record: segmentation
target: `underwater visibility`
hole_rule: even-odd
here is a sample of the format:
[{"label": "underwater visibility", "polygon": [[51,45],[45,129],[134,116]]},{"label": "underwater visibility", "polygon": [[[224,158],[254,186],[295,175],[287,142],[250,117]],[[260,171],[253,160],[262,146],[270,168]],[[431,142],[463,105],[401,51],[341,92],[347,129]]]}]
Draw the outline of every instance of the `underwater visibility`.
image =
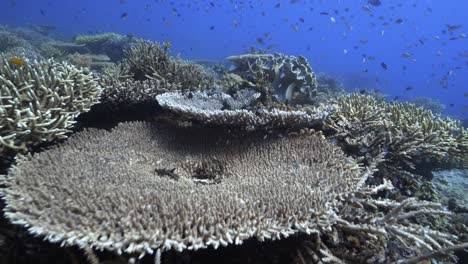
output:
[{"label": "underwater visibility", "polygon": [[1,0],[0,9],[0,264],[57,263],[249,264],[396,263],[468,263],[468,30],[466,1],[406,0],[173,0]]}]

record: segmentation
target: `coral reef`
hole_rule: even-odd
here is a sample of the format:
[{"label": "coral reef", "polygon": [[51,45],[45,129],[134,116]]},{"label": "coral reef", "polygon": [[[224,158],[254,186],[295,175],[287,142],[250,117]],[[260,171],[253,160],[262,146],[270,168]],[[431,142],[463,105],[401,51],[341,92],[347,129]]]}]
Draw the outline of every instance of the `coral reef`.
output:
[{"label": "coral reef", "polygon": [[306,59],[301,56],[295,57],[277,53],[274,54],[245,54],[237,56],[231,56],[227,58],[235,64],[235,68],[232,72],[239,75],[243,78],[254,83],[265,82],[271,85],[272,89],[271,93],[275,94],[280,101],[285,101],[293,103],[296,98],[302,101],[304,97],[312,102],[317,92],[317,82],[315,74]]},{"label": "coral reef", "polygon": [[[200,60],[206,67],[171,56],[169,46],[112,33],[79,36],[74,40],[56,35],[54,26],[30,25],[26,28],[0,27],[0,106],[0,176],[0,256],[0,263],[119,263],[136,262],[175,263],[414,263],[428,259],[455,264],[454,249],[462,264],[466,256],[468,215],[464,193],[468,160],[468,130],[457,121],[441,117],[442,105],[427,98],[415,98],[413,104],[390,102],[380,92],[360,89],[360,94],[345,94],[337,77],[314,73],[305,58],[254,50],[248,54],[230,57],[226,64]],[[66,140],[56,140],[67,137],[72,132],[79,132]],[[231,72],[226,69],[233,64],[238,67]],[[137,120],[145,123],[117,123]],[[138,254],[146,254],[143,260],[137,260]],[[87,128],[113,129],[108,131]]]},{"label": "coral reef", "polygon": [[107,55],[103,54],[86,54],[74,53],[67,56],[67,60],[72,64],[78,67],[87,67],[93,70],[100,72],[105,68],[113,67],[115,63],[112,63],[110,58]]},{"label": "coral reef", "polygon": [[13,223],[26,226],[31,233],[44,236],[50,242],[60,242],[64,245],[77,245],[82,248],[92,247],[123,253],[151,254],[156,250],[196,250],[209,247],[216,248],[230,244],[241,244],[245,240],[255,236],[259,241],[284,238],[299,232],[308,234],[330,228],[335,198],[357,191],[365,174],[352,159],[346,158],[341,150],[331,145],[320,135],[307,132],[285,138],[273,137],[265,140],[261,134],[237,138],[214,129],[179,129],[143,123],[125,123],[110,132],[99,130],[91,130],[75,135],[59,147],[36,154],[32,157],[22,157],[4,179],[5,216]]},{"label": "coral reef", "polygon": [[326,120],[325,125],[331,131],[332,137],[337,139],[344,144],[346,149],[351,153],[372,158],[384,153],[386,161],[411,168],[418,164],[434,163],[433,166],[442,164],[450,161],[462,165],[467,165],[468,159],[468,131],[460,126],[458,121],[433,115],[431,111],[421,108],[409,103],[387,102],[381,99],[368,95],[354,94],[343,96],[330,101],[339,106],[340,110],[335,112]]},{"label": "coral reef", "polygon": [[445,106],[439,102],[437,101],[432,100],[431,98],[419,96],[410,101],[412,103],[418,107],[421,107],[430,110],[434,114],[440,114],[445,110]]},{"label": "coral reef", "polygon": [[125,57],[124,64],[135,80],[143,81],[149,79],[167,82],[178,86],[181,91],[192,91],[212,88],[214,84],[214,74],[210,72],[200,65],[172,57],[169,53],[167,48],[150,41],[138,40],[137,43],[130,48],[125,50]]},{"label": "coral reef", "polygon": [[448,201],[446,202],[451,210],[462,213],[468,214],[468,195],[466,191],[468,188],[468,169],[454,169],[450,170],[438,170],[433,172],[434,177],[433,182],[436,188],[444,197]]},{"label": "coral reef", "polygon": [[340,83],[336,76],[328,75],[323,73],[319,73],[321,74],[317,74],[317,93],[314,99],[315,102],[320,103],[324,103],[329,100],[333,98],[335,98],[341,95],[345,94],[345,91],[342,83]]},{"label": "coral reef", "polygon": [[116,33],[108,32],[109,33],[105,33],[94,35],[80,35],[76,36],[75,41],[76,43],[80,45],[82,44],[94,46],[92,45],[98,45],[102,44],[108,40],[111,39],[120,39],[125,37]]},{"label": "coral reef", "polygon": [[119,34],[109,32],[101,34],[93,35],[78,35],[75,39],[75,43],[79,45],[85,45],[92,53],[97,54],[105,54],[110,57],[113,62],[117,62],[122,60],[124,54],[124,50],[132,45],[134,41],[133,37],[119,35]]},{"label": "coral reef", "polygon": [[60,63],[53,60],[35,61],[22,66],[18,66],[9,62],[5,57],[0,56],[0,156],[8,151],[20,152],[40,143],[66,137],[66,134],[74,124],[74,118],[81,113],[89,110],[92,105],[96,103],[101,89],[91,74],[66,63]]},{"label": "coral reef", "polygon": [[193,120],[197,121],[202,124],[216,125],[226,127],[239,127],[248,130],[280,128],[285,128],[296,129],[306,127],[312,127],[317,124],[322,122],[329,114],[335,110],[333,104],[315,108],[311,107],[306,110],[297,110],[287,111],[274,108],[270,109],[266,108],[255,108],[255,101],[259,98],[260,94],[252,90],[244,90],[232,96],[224,93],[217,93],[195,92],[186,95],[176,92],[165,93],[157,96],[156,98],[162,108],[167,109],[176,114],[182,119]]}]

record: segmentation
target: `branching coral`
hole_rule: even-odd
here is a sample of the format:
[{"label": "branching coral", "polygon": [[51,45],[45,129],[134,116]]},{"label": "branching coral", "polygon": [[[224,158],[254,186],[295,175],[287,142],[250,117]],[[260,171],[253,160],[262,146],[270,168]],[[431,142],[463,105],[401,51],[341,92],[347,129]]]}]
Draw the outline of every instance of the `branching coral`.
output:
[{"label": "branching coral", "polygon": [[294,98],[303,96],[310,100],[316,95],[317,85],[316,76],[305,57],[300,56],[296,57],[292,56],[287,56],[283,54],[276,53],[274,54],[247,54],[236,56],[231,56],[227,58],[236,64],[236,68],[232,71],[245,79],[254,83],[263,82],[267,82],[271,84],[274,94],[282,101],[294,102]]},{"label": "branching coral", "polygon": [[66,63],[60,63],[52,60],[32,62],[22,66],[17,66],[9,62],[4,57],[0,57],[0,155],[8,150],[19,151],[26,151],[30,147],[37,144],[59,138],[65,138],[67,133],[74,124],[74,118],[81,113],[89,110],[92,105],[96,103],[101,89],[91,74]]},{"label": "branching coral", "polygon": [[375,156],[383,152],[387,154],[386,159],[391,162],[399,163],[412,167],[417,163],[426,162],[444,162],[449,161],[464,164],[468,161],[468,131],[460,126],[459,122],[448,118],[443,119],[427,110],[408,103],[388,102],[369,95],[352,94],[348,96],[343,96],[331,101],[339,106],[340,110],[333,113],[326,122],[326,127],[332,130],[332,136],[344,142],[346,148],[358,155],[366,155]]},{"label": "branching coral", "polygon": [[125,50],[125,57],[124,64],[135,80],[144,80],[151,79],[172,84],[178,86],[180,90],[187,91],[191,91],[203,89],[212,88],[214,81],[214,75],[202,66],[177,58],[172,57],[168,52],[167,48],[163,47],[157,43],[142,40],[138,40],[136,44]]},{"label": "branching coral", "polygon": [[286,138],[273,137],[264,141],[262,133],[243,138],[232,137],[225,133],[208,129],[176,129],[141,123],[128,123],[120,125],[111,132],[100,130],[92,130],[75,135],[62,145],[27,158],[22,158],[2,182],[7,187],[3,192],[6,203],[5,216],[14,223],[26,226],[31,233],[44,236],[49,241],[86,248],[90,246],[115,251],[119,253],[151,253],[157,249],[195,250],[208,247],[216,248],[230,244],[242,244],[244,240],[252,237],[262,240],[276,240],[297,233],[312,233],[321,228],[326,229],[333,223],[329,221],[335,197],[354,192],[362,181],[363,173],[353,160],[346,158],[340,149],[330,144],[321,136],[308,132]]},{"label": "branching coral", "polygon": [[[374,248],[374,256],[366,256],[360,252],[356,252],[354,248],[339,247],[333,249],[334,255],[351,262],[366,262],[387,263],[399,260],[403,263],[413,263],[414,259],[424,260],[434,256],[446,253],[455,249],[467,247],[466,243],[457,245],[453,244],[459,239],[455,235],[431,229],[425,226],[416,224],[411,219],[426,215],[443,217],[452,214],[438,203],[419,201],[413,198],[407,199],[400,202],[394,200],[370,198],[379,191],[394,188],[387,182],[381,185],[376,187],[367,187],[343,199],[343,203],[338,208],[338,213],[335,228],[345,234],[347,240],[359,245],[357,249],[371,245],[380,247],[380,250]],[[393,240],[399,241],[396,246],[407,251],[408,256],[402,256],[399,250],[391,249],[387,243]]]}]

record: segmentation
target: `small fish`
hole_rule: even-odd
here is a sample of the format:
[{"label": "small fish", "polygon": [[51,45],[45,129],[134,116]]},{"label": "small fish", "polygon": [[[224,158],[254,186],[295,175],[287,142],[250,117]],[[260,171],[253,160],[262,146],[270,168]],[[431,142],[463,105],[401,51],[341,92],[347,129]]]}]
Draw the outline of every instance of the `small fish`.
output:
[{"label": "small fish", "polygon": [[278,2],[275,6],[276,8],[280,8],[281,6],[280,2],[279,4]]},{"label": "small fish", "polygon": [[348,50],[346,49],[344,49],[343,52],[345,55],[348,54]]},{"label": "small fish", "polygon": [[172,44],[171,41],[168,41],[164,42],[164,45],[165,49],[166,49],[170,48]]},{"label": "small fish", "polygon": [[447,30],[450,32],[452,32],[462,27],[462,25],[454,25],[446,24]]},{"label": "small fish", "polygon": [[19,58],[15,57],[14,57],[9,60],[12,64],[13,64],[19,67],[27,65],[27,62]]},{"label": "small fish", "polygon": [[372,11],[371,7],[367,6],[369,5],[365,5],[361,7],[363,8],[362,9],[365,11],[369,11],[368,12]]},{"label": "small fish", "polygon": [[321,15],[327,15],[328,17],[329,13],[327,12],[320,12]]},{"label": "small fish", "polygon": [[386,63],[383,62],[380,64],[383,69],[386,70],[388,69],[388,67]]},{"label": "small fish", "polygon": [[121,17],[122,20],[124,20],[128,17],[128,13],[127,12],[123,12],[125,13],[122,13],[120,17]]},{"label": "small fish", "polygon": [[449,105],[450,107],[454,107],[456,105],[454,103],[450,103]]},{"label": "small fish", "polygon": [[45,16],[45,11],[41,9],[40,12],[42,16]]},{"label": "small fish", "polygon": [[403,52],[401,56],[404,58],[409,58],[413,55],[411,53],[407,52],[404,53]]},{"label": "small fish", "polygon": [[333,23],[336,23],[336,19],[334,17],[330,17],[330,21]]},{"label": "small fish", "polygon": [[366,39],[361,39],[358,41],[362,44],[365,44],[369,41]]},{"label": "small fish", "polygon": [[238,27],[239,23],[237,20],[233,20],[233,27],[236,28]]},{"label": "small fish", "polygon": [[257,36],[256,41],[257,43],[261,45],[264,45],[265,43],[263,39],[264,38],[258,37]]},{"label": "small fish", "polygon": [[409,91],[413,89],[413,87],[412,86],[408,86],[404,89],[407,91]]},{"label": "small fish", "polygon": [[399,18],[395,20],[395,23],[400,24],[401,24],[405,21],[403,19]]},{"label": "small fish", "polygon": [[380,6],[381,5],[381,1],[379,0],[369,0],[368,3],[374,6]]},{"label": "small fish", "polygon": [[215,29],[215,26],[212,26],[208,29],[213,30]]}]

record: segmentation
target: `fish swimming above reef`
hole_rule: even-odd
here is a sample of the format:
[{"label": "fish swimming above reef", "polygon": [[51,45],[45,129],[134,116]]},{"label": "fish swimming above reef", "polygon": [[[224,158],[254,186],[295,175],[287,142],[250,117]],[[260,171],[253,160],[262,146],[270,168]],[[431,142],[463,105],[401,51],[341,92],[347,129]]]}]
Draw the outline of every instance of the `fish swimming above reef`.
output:
[{"label": "fish swimming above reef", "polygon": [[19,58],[15,57],[14,57],[9,60],[12,64],[13,64],[19,67],[21,67],[27,65],[27,62]]},{"label": "fish swimming above reef", "polygon": [[388,69],[388,67],[386,63],[383,62],[380,64],[383,69],[386,70]]}]

